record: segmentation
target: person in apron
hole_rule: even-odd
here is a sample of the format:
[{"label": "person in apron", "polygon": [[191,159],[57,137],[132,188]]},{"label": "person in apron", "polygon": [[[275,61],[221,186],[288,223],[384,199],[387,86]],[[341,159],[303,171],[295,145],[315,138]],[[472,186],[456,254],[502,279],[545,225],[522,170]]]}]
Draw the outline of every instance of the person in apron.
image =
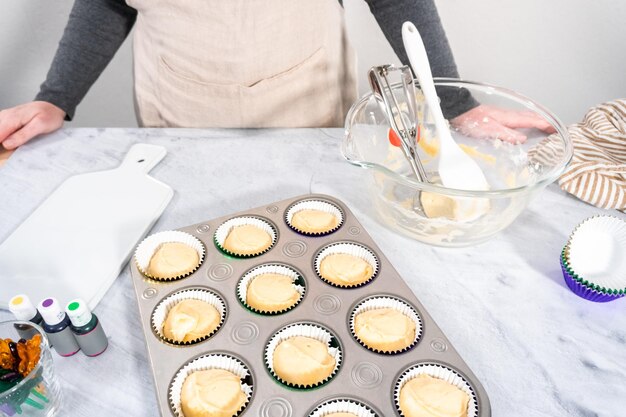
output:
[{"label": "person in apron", "polygon": [[138,12],[133,42],[136,114],[140,125],[154,127],[336,127],[342,125],[348,110],[356,98],[355,58],[347,40],[342,8],[337,0],[280,0],[264,1],[234,0],[190,1],[180,2],[145,0],[126,0]]},{"label": "person in apron", "polygon": [[[5,149],[14,149],[34,137],[57,129],[73,117],[75,109],[134,26],[134,92],[137,121],[143,127],[245,128],[250,127],[337,127],[342,125],[348,110],[356,98],[355,55],[348,43],[341,0],[76,0],[67,26],[49,73],[35,101],[0,111],[0,142]],[[458,78],[456,66],[433,0],[366,0],[381,28],[402,62],[408,62],[401,38],[401,25],[409,19],[419,28],[428,50],[434,76]],[[483,107],[470,100],[455,106],[453,116],[464,114],[464,124],[487,120],[496,125],[492,132],[515,133],[506,127],[508,123],[520,125],[517,115]],[[542,127],[543,120],[524,120],[523,127]]]}]

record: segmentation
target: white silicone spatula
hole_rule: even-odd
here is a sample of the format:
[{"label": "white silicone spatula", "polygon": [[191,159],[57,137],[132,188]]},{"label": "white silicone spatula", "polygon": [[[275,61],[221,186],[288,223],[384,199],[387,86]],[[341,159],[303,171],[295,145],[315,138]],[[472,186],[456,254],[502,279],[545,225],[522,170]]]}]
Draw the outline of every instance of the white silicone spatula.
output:
[{"label": "white silicone spatula", "polygon": [[440,141],[440,151],[438,171],[442,184],[447,188],[466,190],[488,190],[489,186],[484,174],[476,162],[461,149],[452,137],[446,121],[440,107],[426,51],[421,37],[416,27],[410,22],[404,22],[402,31],[404,46],[434,120]]}]

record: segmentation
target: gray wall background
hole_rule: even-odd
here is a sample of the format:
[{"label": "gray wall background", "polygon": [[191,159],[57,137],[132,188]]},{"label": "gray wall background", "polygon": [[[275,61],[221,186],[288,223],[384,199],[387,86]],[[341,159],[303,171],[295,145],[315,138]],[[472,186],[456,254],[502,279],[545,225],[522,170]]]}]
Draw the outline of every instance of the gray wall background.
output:
[{"label": "gray wall background", "polygon": [[[516,90],[537,100],[552,110],[567,124],[580,120],[588,108],[603,101],[626,96],[626,2],[622,0],[439,0],[437,4],[463,78],[500,85]],[[32,99],[44,78],[63,30],[73,0],[3,0],[0,9],[0,108],[6,108]],[[75,120],[67,126],[135,126],[132,98],[132,52],[128,39],[112,62],[91,90],[79,108]],[[368,91],[365,75],[369,66],[398,61],[362,0],[344,0],[350,37],[359,55],[360,91]]]}]

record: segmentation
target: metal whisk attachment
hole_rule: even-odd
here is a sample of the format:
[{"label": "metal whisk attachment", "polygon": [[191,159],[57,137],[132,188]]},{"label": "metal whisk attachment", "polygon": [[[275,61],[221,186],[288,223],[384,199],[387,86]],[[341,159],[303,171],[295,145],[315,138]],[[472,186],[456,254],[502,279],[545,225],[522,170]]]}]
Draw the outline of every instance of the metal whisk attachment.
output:
[{"label": "metal whisk attachment", "polygon": [[[413,75],[408,66],[396,67],[392,65],[374,66],[369,71],[369,81],[375,97],[379,102],[386,115],[392,129],[400,139],[402,150],[416,178],[422,182],[429,182],[416,148],[417,143],[416,138],[417,133],[416,92]],[[390,76],[400,73],[401,90],[394,91],[393,84],[389,81]]]}]

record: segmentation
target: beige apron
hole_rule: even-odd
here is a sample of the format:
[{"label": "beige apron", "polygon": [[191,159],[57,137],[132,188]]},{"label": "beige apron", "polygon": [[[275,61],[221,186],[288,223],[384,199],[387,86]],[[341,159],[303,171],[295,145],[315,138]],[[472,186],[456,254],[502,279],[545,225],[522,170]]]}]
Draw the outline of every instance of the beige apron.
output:
[{"label": "beige apron", "polygon": [[127,4],[139,10],[134,35],[134,66],[136,111],[140,125],[150,127],[329,127],[342,125],[347,111],[356,97],[354,55],[347,42],[342,8],[336,0],[128,0]]}]

